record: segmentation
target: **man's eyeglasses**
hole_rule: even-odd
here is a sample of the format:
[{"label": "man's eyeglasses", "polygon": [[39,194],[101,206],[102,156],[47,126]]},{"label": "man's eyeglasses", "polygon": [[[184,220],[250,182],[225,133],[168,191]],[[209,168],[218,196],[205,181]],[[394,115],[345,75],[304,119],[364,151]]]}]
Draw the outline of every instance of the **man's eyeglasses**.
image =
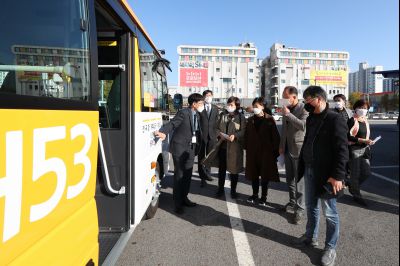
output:
[{"label": "man's eyeglasses", "polygon": [[318,98],[316,97],[314,98],[312,98],[307,100],[303,100],[303,102],[304,104],[311,103],[316,99]]}]

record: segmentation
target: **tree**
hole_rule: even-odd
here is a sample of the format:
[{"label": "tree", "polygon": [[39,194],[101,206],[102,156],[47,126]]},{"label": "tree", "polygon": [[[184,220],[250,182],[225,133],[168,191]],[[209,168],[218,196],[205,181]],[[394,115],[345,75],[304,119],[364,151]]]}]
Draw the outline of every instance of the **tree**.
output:
[{"label": "tree", "polygon": [[388,111],[389,107],[389,95],[386,94],[382,96],[380,102],[380,107],[384,109],[386,111]]},{"label": "tree", "polygon": [[393,111],[399,110],[399,98],[398,94],[394,94],[389,101],[390,110],[388,111],[395,110]]},{"label": "tree", "polygon": [[348,101],[351,106],[353,106],[355,102],[361,99],[362,97],[362,93],[360,92],[352,92],[349,97]]}]

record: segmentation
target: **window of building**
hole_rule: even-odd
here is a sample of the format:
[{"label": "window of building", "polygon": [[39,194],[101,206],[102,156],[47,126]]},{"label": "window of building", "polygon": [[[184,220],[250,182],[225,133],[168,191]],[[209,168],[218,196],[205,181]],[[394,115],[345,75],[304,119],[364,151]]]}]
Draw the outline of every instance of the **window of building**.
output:
[{"label": "window of building", "polygon": [[287,71],[285,69],[281,69],[280,73],[283,74]]},{"label": "window of building", "polygon": [[249,79],[249,83],[253,83],[253,79]]},{"label": "window of building", "polygon": [[281,83],[285,83],[285,79],[281,79]]},{"label": "window of building", "polygon": [[240,88],[238,89],[239,93],[242,93],[242,89]]},{"label": "window of building", "polygon": [[301,85],[309,85],[309,80],[302,80],[301,83]]},{"label": "window of building", "polygon": [[220,72],[220,68],[216,68],[216,72]]},{"label": "window of building", "polygon": [[253,69],[251,67],[249,70],[249,73],[253,73]]}]

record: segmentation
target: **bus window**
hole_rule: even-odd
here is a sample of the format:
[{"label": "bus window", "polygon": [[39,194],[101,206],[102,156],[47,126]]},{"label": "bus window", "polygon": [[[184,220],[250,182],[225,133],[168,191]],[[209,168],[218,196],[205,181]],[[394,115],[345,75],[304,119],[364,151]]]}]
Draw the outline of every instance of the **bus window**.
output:
[{"label": "bus window", "polygon": [[[90,101],[88,31],[82,26],[87,20],[85,1],[77,1],[61,0],[57,2],[57,8],[53,8],[55,1],[47,0],[41,1],[39,5],[36,1],[20,0],[17,4],[22,7],[16,12],[1,12],[0,25],[7,25],[2,28],[0,38],[0,93],[45,97]],[[1,2],[1,10],[15,10],[15,1],[7,0]]]},{"label": "bus window", "polygon": [[120,69],[99,69],[99,84],[100,88],[99,99],[99,120],[101,128],[120,128],[121,108],[121,90]]},{"label": "bus window", "polygon": [[119,53],[120,49],[119,42],[114,39],[107,39],[99,38],[98,45],[99,80],[99,96],[98,100],[99,108],[99,120],[101,128],[120,128],[121,112],[121,69],[118,67],[120,58]]},{"label": "bus window", "polygon": [[159,58],[154,50],[150,45],[143,35],[139,31],[138,35],[139,43],[139,49],[141,80],[141,87],[142,109],[144,111],[158,111],[165,110],[166,107],[165,102],[163,95],[167,92],[166,80],[165,75],[165,70],[163,64],[159,60]]}]

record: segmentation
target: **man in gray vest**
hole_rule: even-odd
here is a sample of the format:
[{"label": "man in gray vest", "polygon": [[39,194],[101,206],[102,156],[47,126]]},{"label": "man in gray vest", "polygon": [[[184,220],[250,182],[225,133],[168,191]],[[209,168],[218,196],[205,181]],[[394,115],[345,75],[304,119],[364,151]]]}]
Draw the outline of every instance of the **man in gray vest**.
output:
[{"label": "man in gray vest", "polygon": [[282,107],[282,132],[280,142],[280,147],[279,151],[281,156],[284,156],[286,175],[286,179],[289,191],[289,202],[284,208],[285,211],[294,212],[294,223],[299,224],[304,214],[305,205],[304,200],[304,178],[298,183],[297,171],[299,154],[303,144],[305,134],[306,120],[308,116],[308,112],[304,108],[304,104],[298,101],[298,92],[296,88],[292,86],[286,86],[283,92]]}]

